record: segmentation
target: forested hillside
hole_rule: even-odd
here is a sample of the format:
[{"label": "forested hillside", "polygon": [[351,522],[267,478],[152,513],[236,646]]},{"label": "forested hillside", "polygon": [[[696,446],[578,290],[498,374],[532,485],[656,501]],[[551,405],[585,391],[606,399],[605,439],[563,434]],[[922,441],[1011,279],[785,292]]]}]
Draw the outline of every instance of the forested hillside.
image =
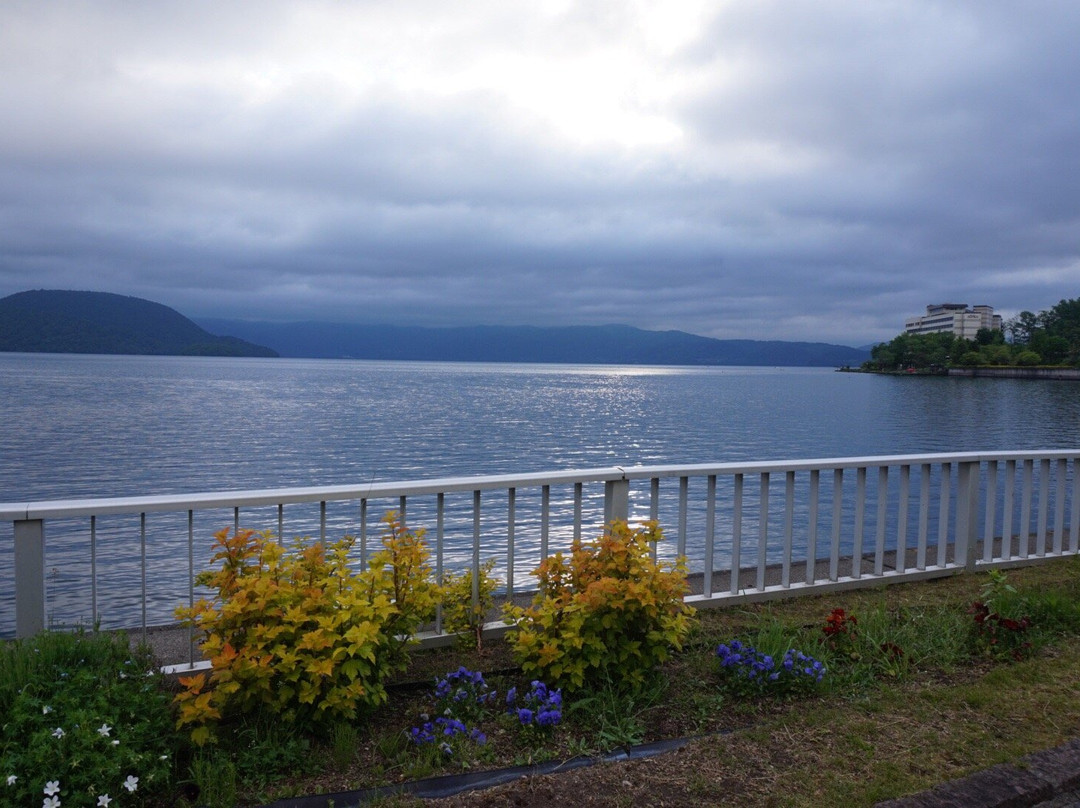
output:
[{"label": "forested hillside", "polygon": [[99,292],[38,290],[18,293],[0,299],[0,352],[22,352],[235,356],[277,357],[276,351],[233,337],[215,336],[169,307],[139,298]]}]

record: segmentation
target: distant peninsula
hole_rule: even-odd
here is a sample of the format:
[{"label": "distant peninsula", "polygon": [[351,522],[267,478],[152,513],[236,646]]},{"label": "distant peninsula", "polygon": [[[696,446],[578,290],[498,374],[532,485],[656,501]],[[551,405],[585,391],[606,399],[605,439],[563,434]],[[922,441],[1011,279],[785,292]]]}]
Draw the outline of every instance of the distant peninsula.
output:
[{"label": "distant peninsula", "polygon": [[565,327],[499,326],[429,327],[311,322],[281,323],[215,319],[199,319],[204,327],[272,346],[283,356],[346,359],[648,365],[856,367],[869,358],[869,350],[825,343],[714,339],[678,331],[650,331],[624,325],[578,326]]},{"label": "distant peninsula", "polygon": [[168,306],[138,298],[100,292],[53,290],[33,290],[14,294],[0,299],[0,352],[123,354],[252,357],[277,357],[278,353],[272,349],[231,336],[215,336]]}]

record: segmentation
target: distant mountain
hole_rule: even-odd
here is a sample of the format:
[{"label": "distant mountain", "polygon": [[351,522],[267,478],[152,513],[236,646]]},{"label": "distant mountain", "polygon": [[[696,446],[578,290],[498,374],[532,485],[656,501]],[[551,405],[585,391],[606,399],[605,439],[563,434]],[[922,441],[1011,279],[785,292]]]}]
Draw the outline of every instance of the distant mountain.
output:
[{"label": "distant mountain", "polygon": [[868,351],[826,343],[712,339],[678,331],[648,331],[624,325],[562,327],[490,326],[431,328],[407,326],[340,324],[311,322],[279,323],[201,318],[200,323],[211,330],[226,331],[272,347],[285,357],[340,358],[396,360],[685,365],[801,366],[857,366],[870,357]]},{"label": "distant mountain", "polygon": [[0,351],[67,353],[184,355],[270,357],[279,355],[272,349],[231,336],[215,336],[169,307],[139,298],[99,292],[35,290],[18,293],[0,299]]}]

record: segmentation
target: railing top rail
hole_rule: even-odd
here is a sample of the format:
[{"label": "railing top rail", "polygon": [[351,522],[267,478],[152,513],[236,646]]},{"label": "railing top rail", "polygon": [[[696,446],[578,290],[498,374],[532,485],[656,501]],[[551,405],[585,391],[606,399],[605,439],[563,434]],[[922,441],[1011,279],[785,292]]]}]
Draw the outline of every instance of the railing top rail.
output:
[{"label": "railing top rail", "polygon": [[708,464],[608,467],[515,475],[474,476],[333,486],[208,492],[190,494],[0,503],[0,521],[81,517],[91,515],[169,512],[239,507],[247,508],[273,505],[430,495],[448,493],[621,480],[842,469],[850,468],[1039,459],[1080,459],[1080,450],[1023,450],[1019,451],[947,453],[719,463]]},{"label": "railing top rail", "polygon": [[625,468],[626,479],[643,479],[647,478],[768,473],[774,472],[846,469],[850,468],[972,462],[993,462],[1011,460],[1040,459],[1080,459],[1080,450],[1056,450],[1024,450],[1014,451],[935,453],[769,461],[729,462],[710,464],[636,466]]},{"label": "railing top rail", "polygon": [[209,492],[189,494],[44,501],[22,503],[0,503],[0,521],[78,517],[90,515],[193,510],[239,507],[247,508],[272,505],[431,495],[435,494],[570,484],[582,481],[603,481],[624,479],[625,470],[616,466],[586,470],[572,470],[516,475],[473,476],[406,481],[378,482],[348,485]]}]

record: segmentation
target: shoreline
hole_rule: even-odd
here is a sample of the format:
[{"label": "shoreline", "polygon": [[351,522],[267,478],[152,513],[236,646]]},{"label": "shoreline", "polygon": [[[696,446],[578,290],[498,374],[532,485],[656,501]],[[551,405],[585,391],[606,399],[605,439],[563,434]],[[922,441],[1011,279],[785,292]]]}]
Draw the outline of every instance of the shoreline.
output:
[{"label": "shoreline", "polygon": [[1080,381],[1080,368],[1062,367],[1038,367],[1032,368],[1010,367],[963,367],[935,369],[915,369],[904,371],[875,370],[845,367],[837,369],[837,372],[856,373],[902,377],[915,376],[919,377],[990,378],[1072,381]]}]

